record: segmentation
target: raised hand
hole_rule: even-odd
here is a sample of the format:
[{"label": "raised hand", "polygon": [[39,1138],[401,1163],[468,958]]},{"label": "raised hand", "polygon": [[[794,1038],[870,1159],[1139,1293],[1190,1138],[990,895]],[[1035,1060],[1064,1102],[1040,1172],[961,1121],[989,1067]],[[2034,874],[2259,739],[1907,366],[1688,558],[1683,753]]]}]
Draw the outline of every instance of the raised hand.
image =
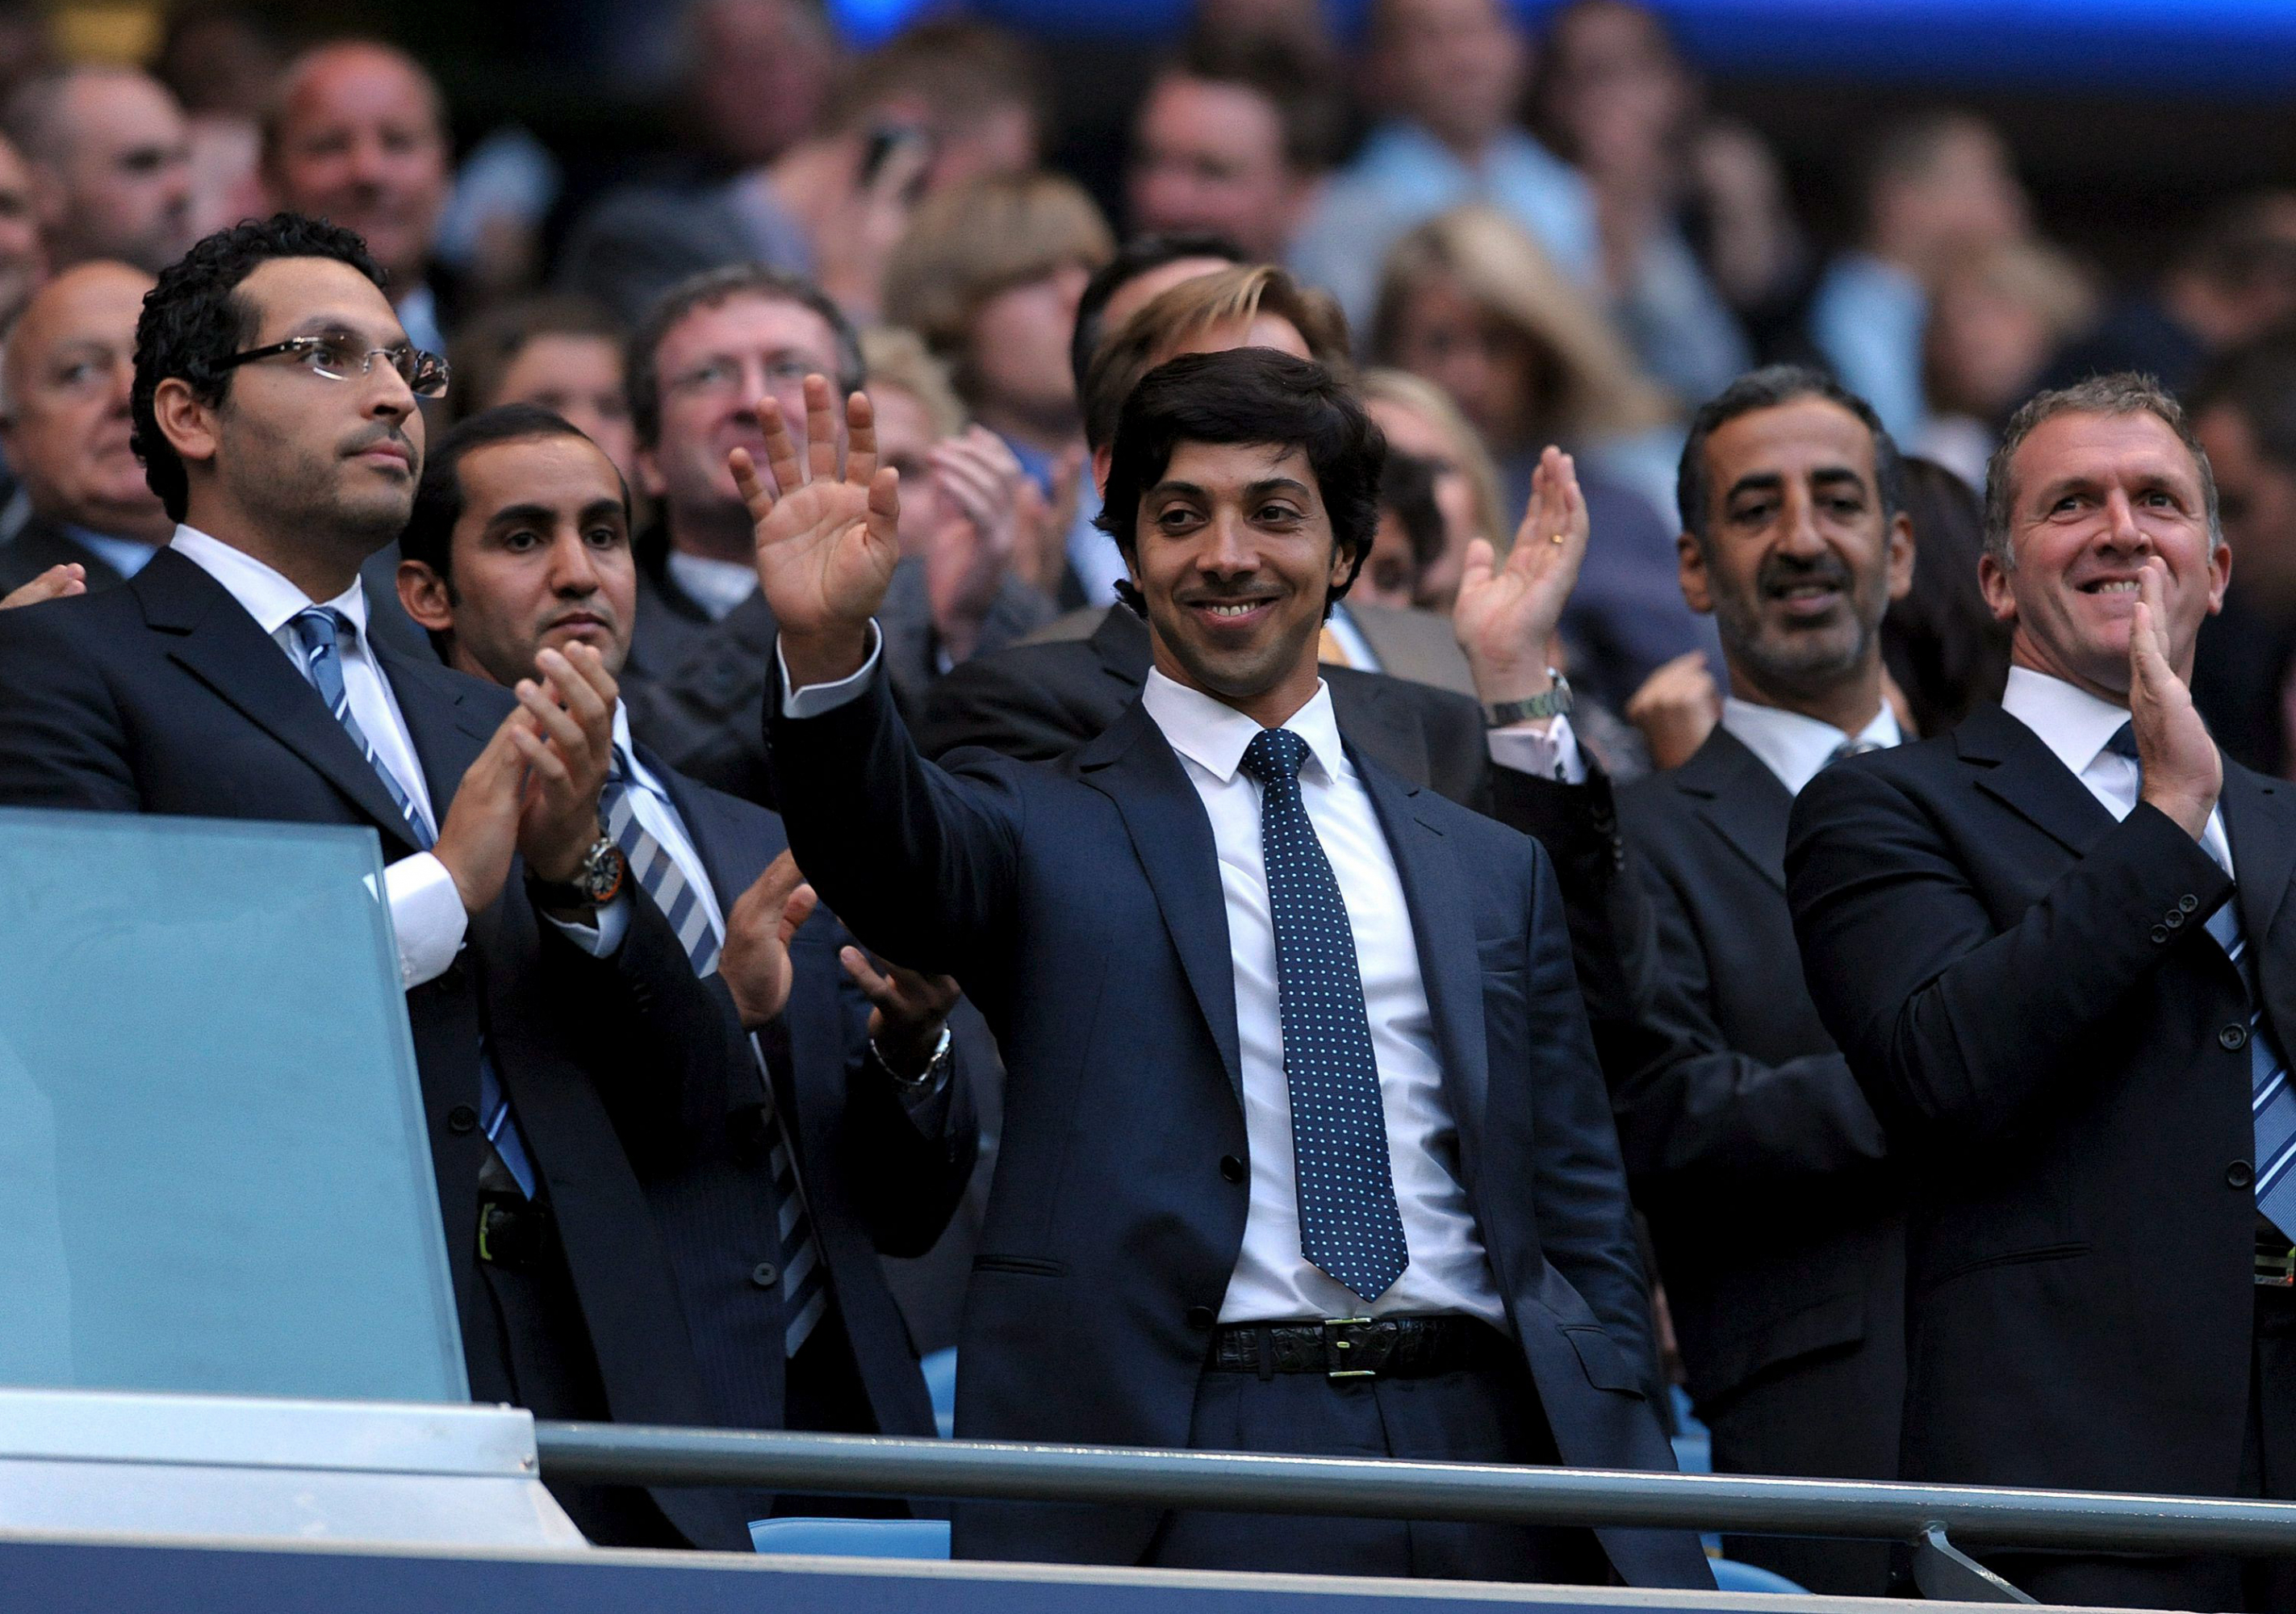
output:
[{"label": "raised hand", "polygon": [[1654,766],[1663,769],[1681,766],[1703,744],[1719,721],[1722,702],[1720,692],[1703,651],[1694,650],[1675,657],[1654,670],[1628,700],[1623,716],[1645,736]]},{"label": "raised hand", "polygon": [[0,610],[18,608],[52,599],[80,594],[86,592],[85,568],[78,563],[66,562],[52,567],[0,599]]},{"label": "raised hand", "polygon": [[818,904],[812,888],[805,883],[791,853],[784,849],[735,902],[726,916],[726,929],[718,967],[744,1028],[754,1031],[778,1015],[785,1005],[794,979],[789,944]]},{"label": "raised hand", "polygon": [[585,854],[600,837],[599,798],[611,759],[613,713],[619,688],[595,648],[577,642],[563,651],[545,648],[537,658],[541,681],[521,679],[513,692],[532,722],[531,730],[512,736],[529,767],[518,824],[518,847],[534,874],[545,881],[566,882],[578,871]]},{"label": "raised hand", "polygon": [[1454,613],[1455,635],[1467,658],[1480,698],[1487,703],[1531,699],[1551,688],[1547,645],[1578,578],[1590,535],[1589,519],[1570,456],[1549,446],[1535,471],[1527,511],[1505,565],[1497,564],[1493,546],[1481,537],[1470,542]]},{"label": "raised hand", "polygon": [[867,1032],[890,1070],[904,1077],[921,1077],[929,1066],[949,1013],[961,995],[961,987],[952,977],[929,977],[897,965],[885,964],[882,974],[860,948],[849,946],[840,950],[840,963],[873,1004]]},{"label": "raised hand", "polygon": [[1013,561],[1021,537],[1023,491],[1034,489],[1011,447],[986,428],[975,424],[962,434],[935,445],[931,451],[932,481],[961,520],[947,522],[932,540],[923,562],[935,626],[942,646],[954,662],[967,660],[977,644],[980,630]]},{"label": "raised hand", "polygon": [[834,681],[857,671],[866,656],[866,624],[880,604],[898,559],[898,472],[878,467],[873,409],[858,391],[847,401],[848,447],[844,476],[838,477],[831,389],[826,378],[811,374],[804,380],[808,446],[802,461],[775,398],[766,396],[758,409],[776,494],[767,487],[747,450],[732,449],[728,464],[753,520],[759,585],[780,627],[782,654],[799,685]]},{"label": "raised hand", "polygon": [[2165,629],[2165,563],[2156,556],[2146,561],[2139,575],[2139,597],[2130,634],[2130,711],[2142,773],[2141,799],[2172,818],[2197,840],[2202,836],[2223,786],[2220,754],[2170,660]]},{"label": "raised hand", "polygon": [[521,738],[533,739],[536,720],[522,706],[507,714],[488,744],[462,776],[431,851],[448,870],[467,913],[475,914],[490,905],[501,892],[518,847],[521,801],[528,766]]}]

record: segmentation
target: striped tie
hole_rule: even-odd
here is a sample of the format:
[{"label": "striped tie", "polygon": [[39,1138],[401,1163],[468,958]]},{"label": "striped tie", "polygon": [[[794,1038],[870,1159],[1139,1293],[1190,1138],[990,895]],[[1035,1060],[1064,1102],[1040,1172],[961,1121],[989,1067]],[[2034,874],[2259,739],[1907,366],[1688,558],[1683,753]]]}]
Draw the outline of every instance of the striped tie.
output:
[{"label": "striped tie", "polygon": [[[634,874],[659,908],[686,950],[696,974],[707,976],[718,968],[721,942],[707,905],[657,839],[639,822],[635,807],[636,791],[627,758],[618,744],[600,802],[606,831],[624,854]],[[819,1244],[805,1205],[764,1053],[753,1036],[751,1043],[760,1077],[769,1143],[769,1159],[783,1254],[779,1287],[785,1317],[784,1353],[794,1357],[826,1311],[828,1294]]]},{"label": "striped tie", "polygon": [[[2246,1042],[2251,1062],[2251,1108],[2256,1163],[2255,1194],[2259,1211],[2292,1241],[2296,1241],[2296,1091],[2290,1087],[2287,1061],[2264,1018],[2261,987],[2238,914],[2236,894],[2212,914],[2205,928],[2240,971],[2251,1008]],[[2107,743],[2107,749],[2135,762],[2138,760],[2132,724],[2124,724]]]},{"label": "striped tie", "polygon": [[[381,782],[407,826],[410,841],[422,851],[430,849],[436,839],[405,787],[381,759],[351,712],[341,668],[341,641],[356,638],[357,627],[345,614],[328,607],[313,606],[293,616],[284,627],[292,629],[298,664]],[[523,1194],[534,1198],[537,1178],[531,1160],[491,1061],[482,1045],[480,1062],[480,1110],[487,1136]]]}]

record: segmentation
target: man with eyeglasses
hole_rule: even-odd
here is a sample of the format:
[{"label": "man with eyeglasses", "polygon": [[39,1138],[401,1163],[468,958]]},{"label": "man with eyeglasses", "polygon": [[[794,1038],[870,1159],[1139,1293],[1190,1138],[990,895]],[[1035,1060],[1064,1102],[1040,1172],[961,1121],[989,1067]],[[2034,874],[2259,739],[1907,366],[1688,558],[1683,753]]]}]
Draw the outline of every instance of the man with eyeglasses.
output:
[{"label": "man with eyeglasses", "polygon": [[135,328],[143,295],[153,285],[152,276],[123,263],[98,261],[67,269],[32,297],[0,346],[0,448],[19,477],[29,513],[0,550],[0,594],[10,593],[60,565],[78,567],[78,578],[91,590],[111,586],[138,572],[175,526],[150,488],[131,446],[129,401]]},{"label": "man with eyeglasses", "polygon": [[[167,545],[120,587],[0,614],[0,803],[370,827],[378,833],[473,1397],[525,1405],[541,1416],[706,1423],[708,1404],[668,1266],[622,1139],[672,1127],[694,1094],[722,1090],[738,1050],[675,1035],[770,993],[733,947],[707,979],[602,826],[598,804],[611,758],[616,684],[592,646],[543,651],[533,677],[507,691],[372,643],[360,566],[406,524],[426,443],[418,399],[444,392],[445,365],[411,345],[359,238],[334,226],[284,214],[212,234],[161,274],[137,321],[131,402],[135,447],[174,528]],[[558,1497],[591,1539],[623,1544],[745,1545],[742,1528],[685,1495],[557,1485]]]}]

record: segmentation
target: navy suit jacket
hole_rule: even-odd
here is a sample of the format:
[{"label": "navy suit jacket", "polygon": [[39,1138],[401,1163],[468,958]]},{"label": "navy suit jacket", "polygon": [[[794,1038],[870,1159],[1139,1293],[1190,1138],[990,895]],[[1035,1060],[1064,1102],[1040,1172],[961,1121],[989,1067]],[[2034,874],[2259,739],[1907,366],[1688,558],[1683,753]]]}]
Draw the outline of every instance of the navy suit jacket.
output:
[{"label": "navy suit jacket", "polygon": [[1907,1251],[1908,1364],[1902,1471],[1907,1479],[2213,1495],[2236,1494],[2250,1394],[2256,1221],[2247,991],[2204,922],[2228,899],[2237,901],[2272,1026],[2296,1030],[2296,791],[2226,762],[2221,802],[2239,885],[2175,822],[2143,802],[2119,823],[2024,724],[1986,702],[1949,735],[1834,764],[1796,800],[1786,860],[1797,935],[1815,1004],[1915,1177]]},{"label": "navy suit jacket", "polygon": [[[962,750],[937,766],[917,755],[879,675],[863,697],[808,720],[775,716],[771,729],[789,834],[809,876],[858,935],[917,967],[959,976],[1006,1053],[1005,1127],[961,1340],[958,1432],[978,1438],[1184,1447],[1215,1320],[1242,1243],[1248,1191],[1223,1177],[1221,1157],[1248,1154],[1226,913],[1210,823],[1176,753],[1136,702],[1109,731],[1051,766]],[[1461,1172],[1504,1299],[1566,1464],[1670,1471],[1672,1456],[1644,1394],[1652,1337],[1614,1133],[1575,986],[1562,906],[1546,858],[1529,839],[1392,775],[1352,750],[1394,854],[1410,911],[1459,1142]],[[1050,1504],[976,1504],[958,1508],[959,1549],[969,1555],[1114,1562],[1136,1561],[1157,1524],[1152,1512]],[[1612,1562],[1630,1584],[1710,1585],[1693,1537],[1666,1531],[1602,1530]]]},{"label": "navy suit jacket", "polygon": [[[640,895],[626,942],[610,960],[594,960],[536,917],[515,868],[500,899],[472,919],[467,946],[449,971],[406,995],[473,1398],[512,1399],[513,1388],[497,1317],[475,1257],[479,1179],[488,1146],[477,1121],[480,1040],[488,1045],[562,1231],[587,1334],[612,1417],[620,1421],[706,1424],[714,1421],[687,1340],[660,1323],[678,1307],[669,1266],[622,1142],[657,1130],[690,1092],[720,1081],[721,1039],[693,1035],[718,1012],[663,917]],[[382,782],[311,686],[229,593],[194,563],[164,549],[134,579],[105,592],[0,613],[0,801],[15,805],[365,826],[377,832],[386,862],[416,850]],[[513,703],[508,691],[383,651],[378,658],[405,717],[435,811],[443,820],[460,779]],[[689,1540],[734,1548],[747,1535],[704,1496],[665,1487],[652,1495]]]}]

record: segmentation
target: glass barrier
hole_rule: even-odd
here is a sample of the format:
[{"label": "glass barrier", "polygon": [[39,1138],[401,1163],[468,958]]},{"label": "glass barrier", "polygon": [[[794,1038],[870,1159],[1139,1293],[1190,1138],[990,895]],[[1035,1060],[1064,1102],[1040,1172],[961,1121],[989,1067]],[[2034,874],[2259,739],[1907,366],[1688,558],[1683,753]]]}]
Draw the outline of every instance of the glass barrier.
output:
[{"label": "glass barrier", "polygon": [[417,1077],[374,832],[365,829],[0,809],[0,1384],[442,1401],[468,1398]]}]

